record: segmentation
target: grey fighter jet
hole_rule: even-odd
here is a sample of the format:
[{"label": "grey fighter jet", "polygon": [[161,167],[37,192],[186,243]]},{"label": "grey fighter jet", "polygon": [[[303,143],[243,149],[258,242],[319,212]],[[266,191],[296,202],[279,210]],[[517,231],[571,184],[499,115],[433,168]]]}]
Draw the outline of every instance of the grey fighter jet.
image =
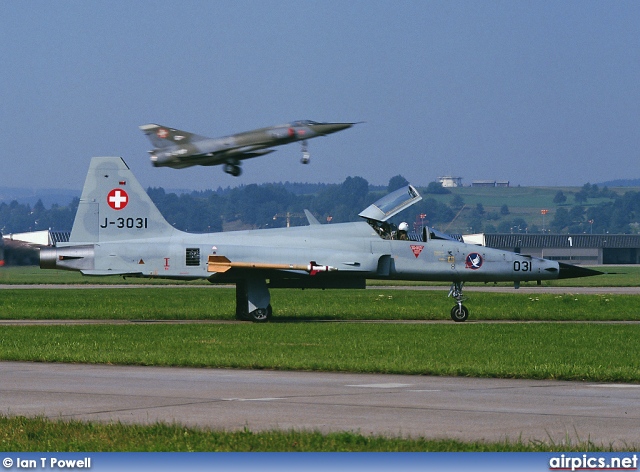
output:
[{"label": "grey fighter jet", "polygon": [[450,295],[457,301],[450,313],[454,321],[465,321],[469,313],[463,302],[463,284],[468,281],[489,282],[504,281],[523,282],[596,275],[600,272],[540,258],[459,242],[428,227],[404,241],[388,219],[423,198],[411,185],[389,194],[360,213],[362,221],[336,224],[317,224],[317,220],[308,226],[202,234],[191,234],[177,230],[166,221],[120,157],[95,157],[91,162],[69,241],[40,251],[40,267],[46,269],[63,269],[79,271],[86,275],[113,275],[191,280],[206,279],[213,283],[236,283],[236,318],[265,322],[272,316],[269,287],[304,288],[365,288],[366,279],[436,281],[452,281]]},{"label": "grey fighter jet", "polygon": [[302,163],[307,164],[310,159],[307,140],[315,137],[328,135],[351,127],[357,123],[321,123],[308,120],[302,120],[285,124],[263,128],[219,138],[209,138],[157,124],[143,125],[139,127],[147,136],[155,148],[149,152],[152,164],[157,167],[183,168],[196,165],[208,166],[223,165],[226,173],[236,176],[241,174],[240,164],[242,160],[258,157],[274,152],[271,147],[302,141]]}]

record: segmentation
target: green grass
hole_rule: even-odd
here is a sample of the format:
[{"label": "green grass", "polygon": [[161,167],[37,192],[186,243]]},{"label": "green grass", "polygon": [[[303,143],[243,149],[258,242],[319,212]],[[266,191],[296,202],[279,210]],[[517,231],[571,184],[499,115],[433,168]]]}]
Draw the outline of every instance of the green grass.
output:
[{"label": "green grass", "polygon": [[[0,293],[0,319],[31,319],[156,320],[235,320],[235,289],[210,287],[173,287],[70,289],[3,289]],[[447,320],[454,301],[447,297],[447,287],[432,291],[375,288],[364,290],[308,290],[272,289],[273,323],[301,321],[339,320]],[[507,293],[466,292],[468,299],[465,304],[471,312],[470,320],[495,320],[600,321],[640,320],[640,297],[633,295],[614,295],[528,294],[515,290]]]},{"label": "green grass", "polygon": [[[0,360],[18,360],[273,369],[286,369],[505,377],[581,379],[634,382],[640,381],[640,324],[596,324],[583,321],[636,321],[640,319],[640,295],[547,295],[474,293],[466,303],[472,313],[471,321],[459,325],[447,319],[453,302],[441,291],[393,290],[388,289],[319,291],[273,290],[274,322],[263,325],[247,323],[181,325],[143,322],[154,320],[234,320],[235,298],[233,289],[209,287],[150,287],[117,289],[3,289],[0,298],[0,315],[3,319],[26,320],[137,320],[141,322],[122,325],[101,324],[69,326],[0,326]],[[512,320],[524,323],[474,324],[472,320]],[[408,320],[447,320],[444,324],[403,323]],[[357,320],[393,321],[389,323],[356,323]],[[571,323],[525,323],[535,321],[567,321]]]},{"label": "green grass", "polygon": [[640,326],[580,323],[508,324],[453,324],[323,323],[245,324],[193,325],[140,324],[130,325],[23,326],[0,327],[0,360],[144,365],[357,372],[431,375],[631,382],[640,382]]},{"label": "green grass", "polygon": [[[436,440],[397,438],[389,438],[381,436],[365,436],[353,433],[331,433],[283,431],[252,432],[246,429],[238,432],[211,431],[185,427],[174,424],[135,425],[86,423],[75,421],[53,421],[42,418],[8,417],[0,416],[0,450],[7,452],[165,452],[311,452],[450,452],[455,451],[480,452],[611,451],[612,449],[588,442],[555,444],[536,441],[508,441],[492,443],[478,442],[465,443],[454,440]],[[634,450],[631,445],[627,450]]]}]

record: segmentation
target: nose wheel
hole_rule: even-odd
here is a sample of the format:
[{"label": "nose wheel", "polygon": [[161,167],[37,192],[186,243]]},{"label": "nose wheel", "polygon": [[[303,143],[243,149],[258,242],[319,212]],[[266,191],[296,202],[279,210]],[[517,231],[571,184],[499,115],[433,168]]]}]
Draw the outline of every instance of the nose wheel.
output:
[{"label": "nose wheel", "polygon": [[461,303],[466,299],[463,295],[463,282],[453,282],[450,289],[448,297],[454,297],[457,303],[451,310],[451,319],[456,322],[463,322],[467,320],[469,315],[469,310]]},{"label": "nose wheel", "polygon": [[304,164],[308,164],[310,160],[310,154],[308,151],[308,144],[306,140],[304,140],[303,142],[302,140],[302,145],[301,149],[302,153],[301,163]]},{"label": "nose wheel", "polygon": [[463,305],[460,303],[459,305],[455,305],[451,310],[451,317],[453,321],[458,322],[462,322],[466,321],[469,315],[468,309]]}]

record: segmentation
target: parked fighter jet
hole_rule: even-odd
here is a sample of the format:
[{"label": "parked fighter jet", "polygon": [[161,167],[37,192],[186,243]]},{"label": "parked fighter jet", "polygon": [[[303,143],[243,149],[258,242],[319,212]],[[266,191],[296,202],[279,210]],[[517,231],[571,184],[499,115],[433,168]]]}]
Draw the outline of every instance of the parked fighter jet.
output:
[{"label": "parked fighter jet", "polygon": [[190,234],[177,230],[165,220],[123,160],[118,157],[95,157],[91,162],[69,241],[40,251],[40,268],[76,270],[88,275],[114,275],[192,280],[197,279],[236,284],[236,318],[266,322],[272,315],[269,287],[304,288],[365,288],[366,279],[444,281],[452,281],[450,295],[457,301],[450,314],[454,321],[466,321],[469,312],[463,304],[463,283],[467,281],[493,282],[498,281],[534,281],[595,275],[599,272],[558,262],[491,248],[462,243],[427,227],[409,240],[400,240],[388,219],[423,198],[411,185],[389,194],[360,213],[364,221],[338,224],[317,224],[317,219],[310,226],[202,234]]},{"label": "parked fighter jet", "polygon": [[240,160],[262,156],[275,151],[271,147],[302,141],[302,163],[307,164],[310,159],[307,140],[319,136],[323,136],[349,128],[357,123],[320,123],[308,120],[303,120],[290,123],[249,131],[220,138],[210,138],[155,124],[144,125],[139,127],[149,138],[154,147],[150,152],[152,164],[157,167],[166,166],[174,168],[181,168],[197,165],[209,166],[224,165],[224,171],[234,176],[241,175]]}]

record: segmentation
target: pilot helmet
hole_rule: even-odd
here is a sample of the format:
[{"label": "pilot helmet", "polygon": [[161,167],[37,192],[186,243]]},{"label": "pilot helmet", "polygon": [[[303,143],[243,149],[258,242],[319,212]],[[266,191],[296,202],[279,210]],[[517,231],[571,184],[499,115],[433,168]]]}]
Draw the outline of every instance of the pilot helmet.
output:
[{"label": "pilot helmet", "polygon": [[408,231],[409,228],[408,223],[404,222],[401,222],[398,227],[398,230],[401,231]]}]

